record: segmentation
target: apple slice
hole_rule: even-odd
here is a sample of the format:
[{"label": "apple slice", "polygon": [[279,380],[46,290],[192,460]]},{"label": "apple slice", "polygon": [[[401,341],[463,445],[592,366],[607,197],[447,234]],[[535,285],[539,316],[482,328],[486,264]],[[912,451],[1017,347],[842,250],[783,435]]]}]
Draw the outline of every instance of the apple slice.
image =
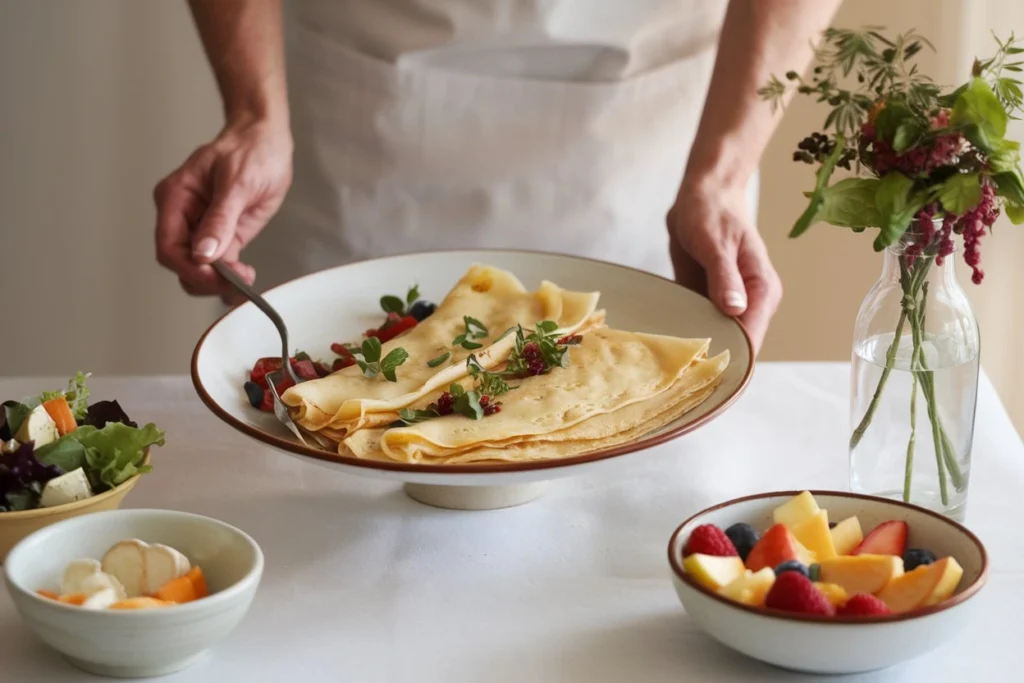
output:
[{"label": "apple slice", "polygon": [[717,591],[744,574],[745,570],[742,560],[737,556],[722,557],[699,554],[690,555],[684,559],[683,566],[684,570],[700,584],[713,591]]},{"label": "apple slice", "polygon": [[902,558],[888,555],[859,555],[857,556],[836,556],[836,557],[819,561],[820,572],[819,576],[821,583],[832,583],[841,586],[850,595],[861,593],[875,594],[885,588],[890,581],[904,573]]},{"label": "apple slice", "polygon": [[831,558],[837,555],[831,532],[829,528],[827,512],[820,509],[817,513],[792,528],[793,535],[802,545],[815,554],[818,561]]},{"label": "apple slice", "polygon": [[777,508],[773,512],[773,520],[775,524],[783,524],[791,529],[802,522],[812,517],[820,511],[818,504],[809,491],[804,491]]},{"label": "apple slice", "polygon": [[831,531],[835,552],[839,555],[849,555],[864,539],[862,529],[858,518],[853,516],[838,523]]},{"label": "apple slice", "polygon": [[737,602],[752,606],[759,607],[764,605],[765,598],[775,581],[775,572],[770,568],[766,567],[756,572],[748,570],[725,586],[718,590],[719,594]]},{"label": "apple slice", "polygon": [[961,581],[963,570],[954,557],[945,557],[932,564],[919,566],[913,570],[893,579],[879,592],[877,597],[887,604],[894,613],[901,613],[940,603],[951,596]]},{"label": "apple slice", "polygon": [[871,532],[850,554],[855,555],[867,554],[880,555],[892,555],[902,557],[906,549],[908,530],[907,522],[893,520],[882,523]]}]

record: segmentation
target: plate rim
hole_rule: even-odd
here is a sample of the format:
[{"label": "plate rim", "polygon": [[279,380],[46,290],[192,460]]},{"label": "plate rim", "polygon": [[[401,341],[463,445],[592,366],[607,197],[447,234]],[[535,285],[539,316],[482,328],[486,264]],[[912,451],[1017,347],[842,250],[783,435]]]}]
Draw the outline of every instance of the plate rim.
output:
[{"label": "plate rim", "polygon": [[[205,388],[198,372],[199,355],[208,336],[226,317],[249,301],[228,309],[210,324],[197,341],[191,358],[190,371],[193,386],[200,398],[211,412],[234,429],[269,446],[297,455],[337,465],[351,466],[375,471],[400,472],[420,474],[494,475],[564,468],[606,460],[660,446],[694,431],[717,418],[736,402],[749,385],[755,368],[756,356],[749,332],[736,316],[722,315],[737,326],[746,344],[748,359],[746,371],[735,389],[714,408],[695,420],[653,436],[647,436],[630,443],[560,459],[481,465],[466,464],[450,465],[408,463],[377,461],[335,454],[305,446],[300,443],[265,432],[239,420],[218,404]],[[707,297],[661,275],[623,264],[567,253],[523,249],[476,248],[472,249],[442,249],[403,253],[354,261],[293,278],[266,290],[264,295],[309,277],[359,264],[380,262],[394,259],[421,256],[461,255],[475,253],[500,254],[515,254],[529,256],[551,256],[615,267],[663,281],[710,301]]]}]

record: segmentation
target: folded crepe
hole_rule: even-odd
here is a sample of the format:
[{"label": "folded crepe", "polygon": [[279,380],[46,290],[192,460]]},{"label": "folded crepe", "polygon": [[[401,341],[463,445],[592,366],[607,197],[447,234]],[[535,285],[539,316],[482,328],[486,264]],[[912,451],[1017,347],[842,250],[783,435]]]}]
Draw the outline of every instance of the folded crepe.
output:
[{"label": "folded crepe", "polygon": [[502,411],[475,421],[458,413],[403,427],[363,430],[343,439],[338,450],[358,457],[416,463],[445,464],[492,461],[518,461],[561,458],[616,445],[661,428],[702,403],[714,392],[729,361],[728,351],[708,360],[709,339],[685,339],[600,328],[584,336],[581,344],[570,351],[570,366],[519,381],[518,387],[500,397]]},{"label": "folded crepe", "polygon": [[[596,311],[599,292],[569,292],[546,280],[535,292],[529,292],[512,273],[489,266],[474,264],[439,304],[434,313],[411,330],[382,345],[381,358],[399,346],[408,352],[408,360],[397,369],[397,382],[390,382],[381,377],[366,378],[357,366],[350,366],[328,376],[291,387],[281,396],[297,425],[308,432],[317,432],[336,442],[360,429],[384,426],[398,418],[398,411],[423,397],[466,377],[468,356],[473,353],[482,367],[489,369],[505,362],[515,343],[515,334],[501,335],[518,324],[530,329],[539,321],[553,320],[563,335],[603,322],[603,312]],[[481,322],[487,329],[487,337],[471,338],[482,348],[470,349],[452,345],[453,339],[466,331],[466,316]],[[429,367],[428,362],[447,353],[452,355],[438,367]]]}]

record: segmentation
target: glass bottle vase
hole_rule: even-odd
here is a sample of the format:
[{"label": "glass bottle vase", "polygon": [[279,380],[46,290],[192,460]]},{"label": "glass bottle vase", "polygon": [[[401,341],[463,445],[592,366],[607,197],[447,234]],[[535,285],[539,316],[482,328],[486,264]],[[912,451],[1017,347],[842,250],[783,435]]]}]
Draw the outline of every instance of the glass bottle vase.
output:
[{"label": "glass bottle vase", "polygon": [[976,317],[966,294],[957,281],[954,255],[939,256],[934,247],[913,249],[913,235],[884,252],[882,274],[861,305],[855,327],[852,360],[851,435],[849,446],[850,486],[853,491],[894,498],[922,506],[962,521],[966,512],[980,360],[980,336]]}]

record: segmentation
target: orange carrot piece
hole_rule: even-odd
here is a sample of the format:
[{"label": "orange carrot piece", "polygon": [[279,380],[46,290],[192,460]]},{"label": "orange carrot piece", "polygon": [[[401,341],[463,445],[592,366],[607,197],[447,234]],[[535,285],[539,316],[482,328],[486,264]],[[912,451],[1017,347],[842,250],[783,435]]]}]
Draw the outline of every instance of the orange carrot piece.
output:
[{"label": "orange carrot piece", "polygon": [[41,596],[52,600],[59,601],[60,599],[60,595],[52,591],[41,589],[37,590],[37,594]]},{"label": "orange carrot piece", "polygon": [[83,605],[88,596],[83,593],[77,593],[73,594],[60,596],[58,599],[61,603],[78,606]]},{"label": "orange carrot piece", "polygon": [[65,397],[61,396],[56,398],[43,402],[43,407],[56,424],[58,433],[62,436],[77,429],[77,423]]},{"label": "orange carrot piece", "polygon": [[199,599],[209,596],[208,588],[203,571],[200,566],[193,566],[186,575],[193,585],[195,594],[195,599]]},{"label": "orange carrot piece", "polygon": [[167,607],[174,603],[150,597],[142,596],[140,597],[129,598],[113,603],[108,609],[117,610],[128,610]]},{"label": "orange carrot piece", "polygon": [[196,599],[196,593],[194,585],[187,575],[169,581],[154,593],[154,597],[162,600],[177,603],[184,603],[192,601]]}]

